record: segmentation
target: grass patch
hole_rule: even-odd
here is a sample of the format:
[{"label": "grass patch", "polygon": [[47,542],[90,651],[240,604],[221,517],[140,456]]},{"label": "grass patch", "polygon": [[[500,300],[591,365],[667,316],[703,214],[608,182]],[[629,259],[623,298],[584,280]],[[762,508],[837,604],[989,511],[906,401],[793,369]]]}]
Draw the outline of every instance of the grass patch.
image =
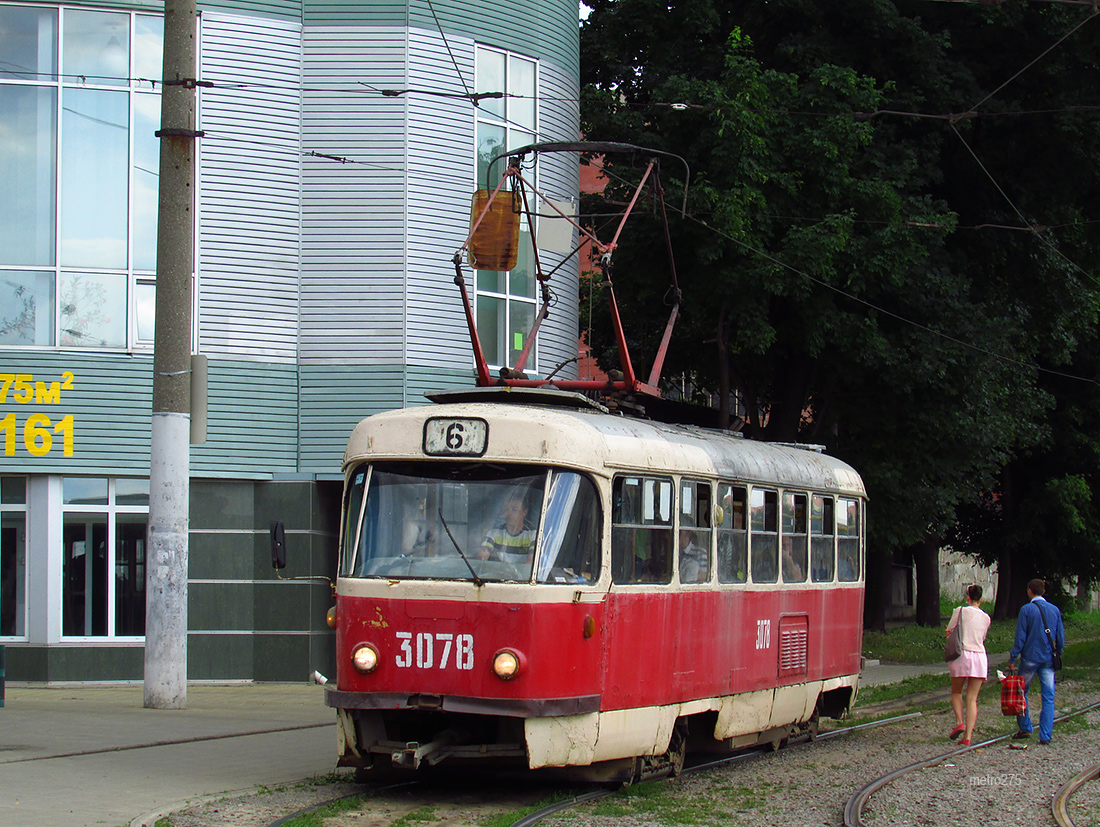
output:
[{"label": "grass patch", "polygon": [[[508,827],[520,819],[551,805],[574,798],[582,793],[575,790],[558,793],[529,806],[485,817],[479,821],[480,827]],[[562,814],[568,816],[568,811]]]},{"label": "grass patch", "polygon": [[366,800],[367,796],[363,794],[357,794],[336,801],[330,802],[318,808],[302,814],[285,822],[284,827],[323,827],[325,819],[353,810],[360,809]]},{"label": "grass patch", "polygon": [[767,794],[777,788],[775,784],[763,784],[753,788],[742,786],[717,787],[707,803],[701,803],[677,784],[670,784],[665,779],[626,787],[594,805],[587,815],[623,819],[639,819],[663,825],[719,825],[728,823],[731,812],[752,810],[767,805]]},{"label": "grass patch", "polygon": [[1078,715],[1057,723],[1058,734],[1067,734],[1092,730],[1098,727],[1090,722],[1087,715]]},{"label": "grass patch", "polygon": [[[900,663],[928,664],[942,662],[945,640],[944,630],[945,626],[927,627],[908,625],[882,632],[867,629],[864,634],[863,653],[865,657]],[[1004,652],[1010,649],[1013,641],[1016,620],[993,621],[986,639],[987,652]]]},{"label": "grass patch", "polygon": [[1075,611],[1064,615],[1064,624],[1067,638],[1067,642],[1100,638],[1100,611],[1090,612]]},{"label": "grass patch", "polygon": [[1100,662],[1100,638],[1072,643],[1067,643],[1063,658],[1065,666],[1057,676],[1057,680],[1075,680],[1084,683],[1096,683],[1100,678],[1096,665]]},{"label": "grass patch", "polygon": [[391,827],[413,827],[413,825],[440,820],[435,807],[429,805],[420,808],[404,815],[392,822]]},{"label": "grass patch", "polygon": [[776,789],[774,784],[762,784],[752,788],[743,786],[720,788],[721,794],[730,808],[739,812],[744,812],[765,806],[768,802],[767,794]]},{"label": "grass patch", "polygon": [[[883,632],[865,630],[863,642],[863,655],[868,658],[901,663],[915,663],[920,664],[942,662],[945,639],[943,631],[946,625],[946,619],[943,626],[925,627],[909,624]],[[1066,644],[1100,639],[1100,612],[1075,612],[1065,618]],[[992,653],[1008,652],[1011,648],[1015,634],[1016,620],[1012,618],[993,622],[986,637],[986,651]],[[1082,657],[1078,663],[1088,662]]]},{"label": "grass patch", "polygon": [[869,687],[861,689],[856,704],[856,709],[873,704],[909,697],[920,693],[946,689],[950,687],[950,682],[946,674],[930,674],[908,677],[898,682]]}]

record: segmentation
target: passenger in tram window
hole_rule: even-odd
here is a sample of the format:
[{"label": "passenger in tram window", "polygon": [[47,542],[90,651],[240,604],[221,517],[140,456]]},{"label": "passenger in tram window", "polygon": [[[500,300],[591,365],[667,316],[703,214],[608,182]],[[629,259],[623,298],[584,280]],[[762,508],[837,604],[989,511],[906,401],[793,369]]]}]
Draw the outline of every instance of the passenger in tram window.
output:
[{"label": "passenger in tram window", "polygon": [[725,583],[745,583],[747,578],[747,556],[744,533],[721,530],[718,536],[718,571],[719,581]]},{"label": "passenger in tram window", "polygon": [[433,533],[426,515],[426,498],[419,498],[410,516],[406,519],[402,533],[402,556],[432,556],[429,549],[434,540]]},{"label": "passenger in tram window", "polygon": [[815,551],[813,555],[812,578],[814,582],[823,582],[832,581],[831,560],[823,554],[820,554]]},{"label": "passenger in tram window", "polygon": [[709,568],[708,551],[696,543],[695,531],[686,527],[681,527],[679,535],[679,571],[681,583],[697,583],[706,582],[709,578]]},{"label": "passenger in tram window", "polygon": [[521,565],[528,565],[532,564],[535,539],[535,528],[527,522],[528,509],[523,493],[516,491],[511,491],[503,503],[502,521],[487,533],[478,556],[482,560],[496,560]]},{"label": "passenger in tram window", "polygon": [[854,559],[850,551],[842,547],[838,557],[838,578],[840,582],[855,582],[858,578],[858,562]]},{"label": "passenger in tram window", "polygon": [[751,569],[753,583],[775,583],[778,575],[777,556],[777,549],[773,537],[754,538],[751,556]]}]

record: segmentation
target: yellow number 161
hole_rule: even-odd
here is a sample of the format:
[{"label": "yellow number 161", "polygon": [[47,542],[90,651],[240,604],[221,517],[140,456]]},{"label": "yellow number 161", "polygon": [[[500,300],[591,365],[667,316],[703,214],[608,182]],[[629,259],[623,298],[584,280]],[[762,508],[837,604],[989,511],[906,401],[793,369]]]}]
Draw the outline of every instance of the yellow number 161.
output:
[{"label": "yellow number 161", "polygon": [[[73,454],[74,434],[74,418],[69,414],[54,425],[46,414],[33,414],[26,419],[23,430],[23,442],[28,454],[39,457],[47,455],[53,447],[53,434],[63,434],[63,455],[70,458]],[[10,413],[0,420],[0,431],[4,438],[4,453],[8,456],[14,456],[16,445],[16,413]]]}]

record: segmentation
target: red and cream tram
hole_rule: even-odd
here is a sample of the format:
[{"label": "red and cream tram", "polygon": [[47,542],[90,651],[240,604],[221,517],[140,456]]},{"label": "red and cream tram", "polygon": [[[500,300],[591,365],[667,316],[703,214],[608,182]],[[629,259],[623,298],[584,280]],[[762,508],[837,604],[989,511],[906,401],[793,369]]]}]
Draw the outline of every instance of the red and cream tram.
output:
[{"label": "red and cream tram", "polygon": [[326,703],[338,711],[339,764],[367,769],[495,760],[529,768],[583,766],[589,779],[626,780],[678,770],[686,750],[733,750],[815,732],[819,716],[841,717],[856,698],[862,633],[865,489],[853,468],[812,448],[754,442],[731,433],[613,415],[580,395],[549,391],[479,389],[434,397],[438,404],[374,415],[358,425],[348,443],[336,609],[337,678],[326,689]]}]

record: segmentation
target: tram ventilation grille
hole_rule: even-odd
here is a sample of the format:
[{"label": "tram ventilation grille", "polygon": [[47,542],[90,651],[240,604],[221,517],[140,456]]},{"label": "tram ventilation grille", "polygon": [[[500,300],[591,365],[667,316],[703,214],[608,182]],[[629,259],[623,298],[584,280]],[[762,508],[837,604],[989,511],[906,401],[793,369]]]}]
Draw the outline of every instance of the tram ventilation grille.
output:
[{"label": "tram ventilation grille", "polygon": [[780,623],[779,646],[779,676],[782,677],[806,674],[808,663],[808,619],[805,615],[781,618]]}]

